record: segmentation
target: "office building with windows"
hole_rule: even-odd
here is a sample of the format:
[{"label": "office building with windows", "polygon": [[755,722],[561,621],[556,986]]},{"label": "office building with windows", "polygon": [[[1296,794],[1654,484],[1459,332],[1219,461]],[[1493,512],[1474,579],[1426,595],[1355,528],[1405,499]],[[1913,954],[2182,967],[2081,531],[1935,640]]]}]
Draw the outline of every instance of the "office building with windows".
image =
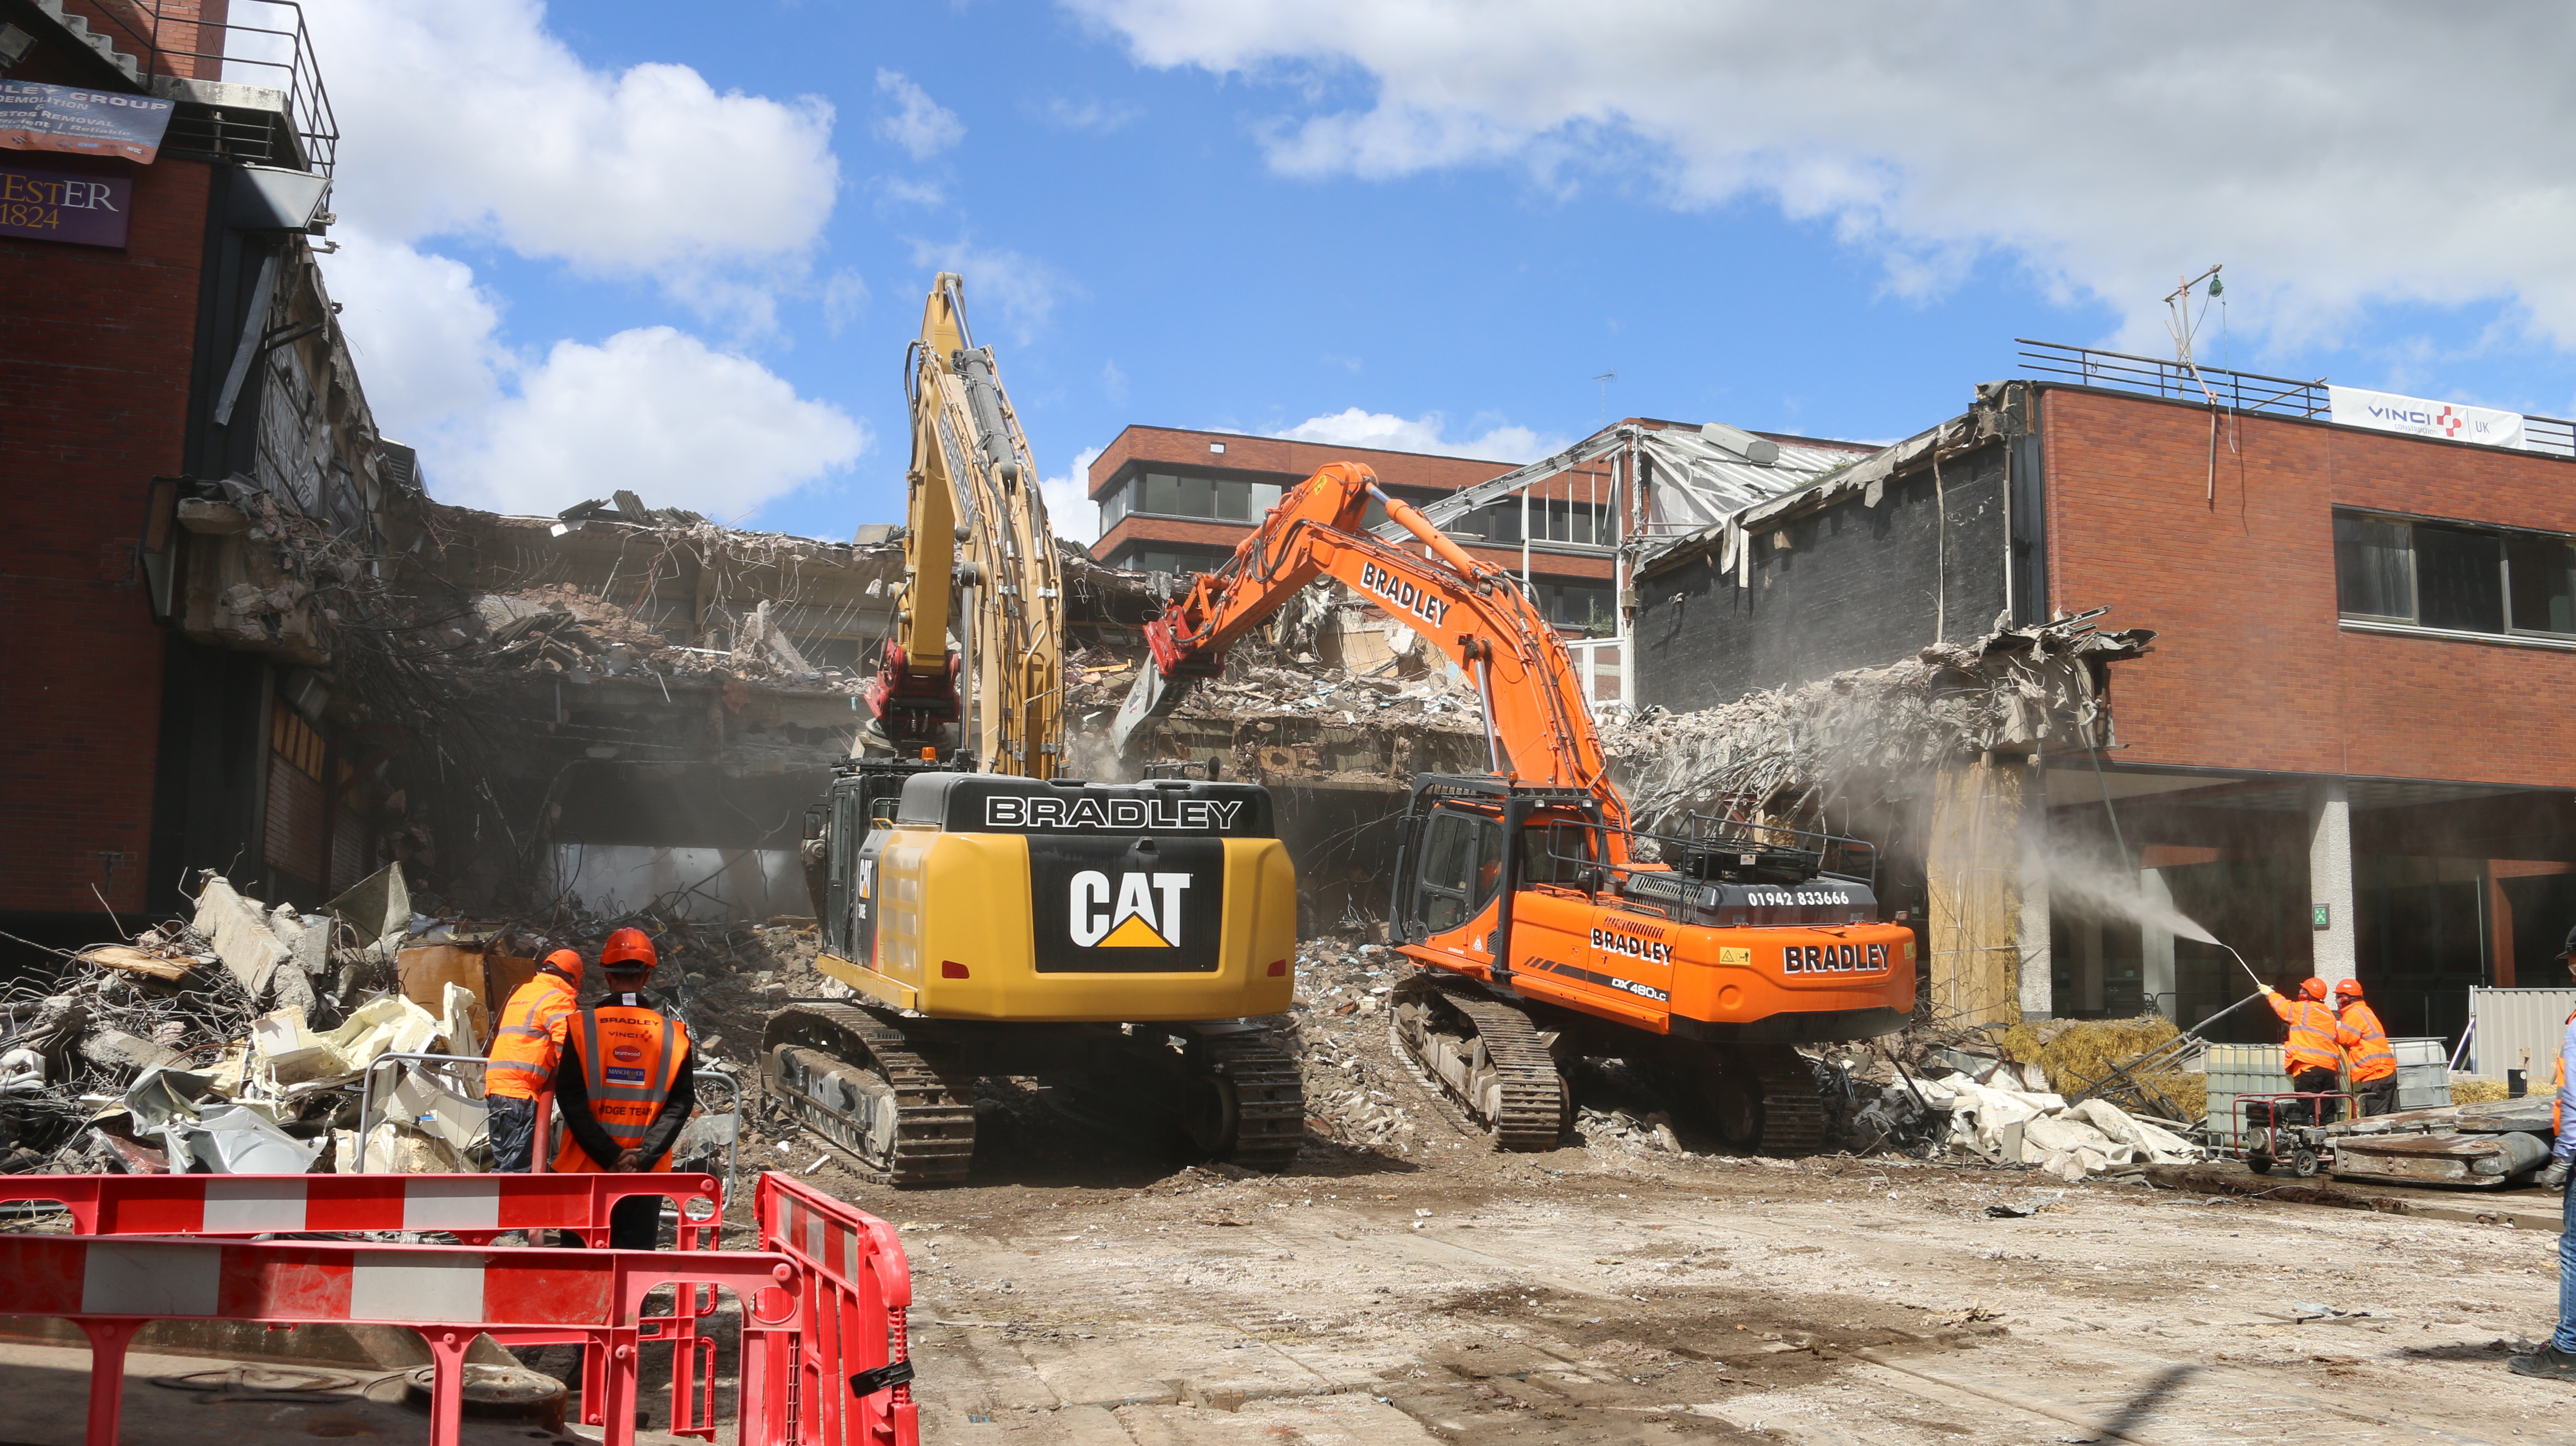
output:
[{"label": "office building with windows", "polygon": [[[1111,566],[1177,575],[1206,571],[1225,559],[1282,495],[1329,462],[1354,460],[1371,468],[1388,494],[1423,507],[1513,469],[1513,462],[1399,452],[1215,432],[1129,425],[1093,463],[1088,476],[1089,497],[1099,506],[1100,534],[1092,555]],[[1486,504],[1443,526],[1481,560],[1528,578],[1546,615],[1571,637],[1612,637],[1618,630],[1612,468],[1606,463],[1570,470],[1532,485],[1526,504],[1518,495]],[[1387,521],[1382,507],[1371,506],[1370,527]]]}]

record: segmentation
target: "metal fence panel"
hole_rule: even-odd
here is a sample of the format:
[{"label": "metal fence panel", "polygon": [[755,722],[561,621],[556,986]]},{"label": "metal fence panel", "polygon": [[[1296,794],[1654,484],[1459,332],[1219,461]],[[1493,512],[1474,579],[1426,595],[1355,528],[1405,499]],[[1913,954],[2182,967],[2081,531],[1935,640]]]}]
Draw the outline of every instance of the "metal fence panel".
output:
[{"label": "metal fence panel", "polygon": [[2576,1011],[2576,989],[2508,989],[2474,988],[2469,990],[2471,1023],[2470,1070],[2480,1076],[2502,1080],[2508,1070],[2529,1068],[2535,1089],[2546,1087],[2570,1011]]}]

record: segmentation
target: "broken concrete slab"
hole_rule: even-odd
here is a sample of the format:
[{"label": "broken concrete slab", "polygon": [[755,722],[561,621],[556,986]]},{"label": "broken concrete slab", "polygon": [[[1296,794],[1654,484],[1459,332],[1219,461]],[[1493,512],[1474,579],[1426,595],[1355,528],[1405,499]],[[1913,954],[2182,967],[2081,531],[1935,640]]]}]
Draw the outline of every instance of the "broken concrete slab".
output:
[{"label": "broken concrete slab", "polygon": [[212,941],[219,959],[255,1000],[267,998],[277,968],[294,957],[293,951],[271,930],[268,914],[259,901],[240,894],[225,878],[210,871],[205,875],[192,927]]}]

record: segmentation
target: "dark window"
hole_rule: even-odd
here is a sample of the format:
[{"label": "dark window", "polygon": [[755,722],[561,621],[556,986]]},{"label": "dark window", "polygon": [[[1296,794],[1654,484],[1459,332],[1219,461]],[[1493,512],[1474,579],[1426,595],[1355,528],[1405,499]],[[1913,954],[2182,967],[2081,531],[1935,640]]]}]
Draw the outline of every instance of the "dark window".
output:
[{"label": "dark window", "polygon": [[1102,495],[1104,526],[1129,512],[1245,522],[1258,521],[1282,497],[1280,484],[1151,473],[1138,476]]},{"label": "dark window", "polygon": [[2339,609],[2344,614],[2411,621],[2414,615],[2412,575],[2406,522],[2363,514],[2339,513],[2334,517],[2334,527]]},{"label": "dark window", "polygon": [[1578,887],[1590,862],[1593,830],[1577,824],[1533,824],[1524,829],[1522,872],[1527,881]]},{"label": "dark window", "polygon": [[2576,597],[2571,597],[2571,547],[2566,539],[2550,535],[2521,533],[2507,535],[2507,563],[2511,595],[2511,625],[2517,630],[2576,634]]},{"label": "dark window", "polygon": [[1178,480],[1178,504],[1175,510],[1183,515],[1209,517],[1216,516],[1215,495],[1216,484],[1211,479],[1181,476]]},{"label": "dark window", "polygon": [[2346,617],[2413,624],[2447,631],[2576,635],[2576,547],[2563,535],[2466,526],[2340,511],[2333,522],[2339,611]]},{"label": "dark window", "polygon": [[2412,527],[2418,589],[2418,622],[2427,627],[2464,631],[2504,632],[2502,537],[2495,533],[2418,522]]},{"label": "dark window", "polygon": [[1435,813],[1428,831],[1420,880],[1422,920],[1432,933],[1439,933],[1465,925],[1491,900],[1499,881],[1501,829],[1489,821],[1467,814],[1445,810]]}]

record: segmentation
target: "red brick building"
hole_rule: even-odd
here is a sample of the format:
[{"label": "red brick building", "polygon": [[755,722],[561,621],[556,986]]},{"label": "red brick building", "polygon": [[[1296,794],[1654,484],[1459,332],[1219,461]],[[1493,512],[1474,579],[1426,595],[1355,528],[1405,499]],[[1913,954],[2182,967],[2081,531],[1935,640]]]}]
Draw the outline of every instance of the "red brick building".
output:
[{"label": "red brick building", "polygon": [[[1926,643],[2108,606],[2102,626],[2156,629],[2153,651],[2114,670],[2117,745],[2096,754],[2044,746],[2035,758],[2043,855],[2112,860],[2150,901],[2169,902],[2243,952],[2266,977],[2359,977],[2396,1035],[2458,1035],[2471,987],[2559,982],[2554,956],[2576,914],[2576,450],[2568,423],[2530,417],[2524,450],[2336,424],[2326,387],[2035,345],[2031,380],[1984,385],[1971,412],[1813,488],[1749,507],[1733,524],[1670,544],[1639,564],[1639,698],[1685,710],[1906,656]],[[2046,864],[2026,876],[2021,1002],[2032,1014],[2119,1015],[2152,1008],[2192,1023],[2244,994],[2248,983],[2226,952],[2056,890]]]},{"label": "red brick building", "polygon": [[127,919],[175,907],[184,867],[229,866],[245,887],[308,904],[371,854],[320,697],[298,666],[315,662],[309,583],[275,575],[239,544],[264,493],[362,530],[407,451],[374,438],[306,240],[324,227],[334,132],[303,34],[230,25],[224,0],[156,0],[99,8],[74,1],[63,11],[12,2],[0,14],[31,41],[0,83],[13,107],[42,107],[50,130],[22,149],[0,149],[0,291],[0,467],[17,501],[0,544],[0,597],[20,649],[9,747],[0,750],[0,789],[13,825],[0,840],[0,926],[29,937],[95,938],[108,931],[102,903]]}]

